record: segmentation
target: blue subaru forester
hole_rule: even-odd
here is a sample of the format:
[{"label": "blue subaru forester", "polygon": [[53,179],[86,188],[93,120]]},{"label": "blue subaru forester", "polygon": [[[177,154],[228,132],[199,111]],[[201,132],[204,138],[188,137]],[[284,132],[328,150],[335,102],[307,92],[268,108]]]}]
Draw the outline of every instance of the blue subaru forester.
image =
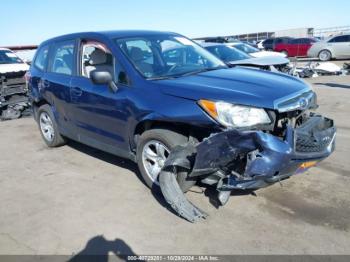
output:
[{"label": "blue subaru forester", "polygon": [[[29,79],[29,90],[35,118],[38,123],[42,137],[48,146],[55,147],[62,145],[70,138],[90,146],[137,162],[139,169],[146,184],[151,187],[159,185],[159,174],[172,150],[179,145],[206,145],[198,154],[208,151],[200,163],[190,163],[189,170],[202,165],[201,172],[181,171],[176,177],[181,190],[186,191],[197,181],[213,185],[221,185],[218,189],[251,188],[262,187],[290,176],[302,168],[308,168],[329,155],[334,149],[335,128],[331,120],[311,112],[317,108],[316,95],[305,82],[288,75],[241,67],[228,68],[223,62],[189,39],[176,33],[147,31],[110,31],[71,34],[54,38],[43,42],[38,49],[30,70]],[[215,134],[221,134],[221,138],[215,140]]]}]

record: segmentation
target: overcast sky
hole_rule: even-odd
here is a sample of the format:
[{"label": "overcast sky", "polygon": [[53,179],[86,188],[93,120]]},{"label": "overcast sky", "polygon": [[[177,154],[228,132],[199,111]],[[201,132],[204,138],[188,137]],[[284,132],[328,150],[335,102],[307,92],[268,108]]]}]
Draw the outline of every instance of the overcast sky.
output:
[{"label": "overcast sky", "polygon": [[108,1],[70,0],[44,1],[46,0],[2,0],[0,4],[0,46],[30,44],[38,44],[42,41],[51,37],[67,33],[83,31],[91,31],[121,29],[146,29],[172,31],[191,37],[225,35],[263,31],[273,31],[277,30],[304,27],[325,27],[350,25],[350,0],[334,0],[330,1],[316,0],[294,0],[290,1],[272,0],[236,0],[150,0],[112,0]]}]

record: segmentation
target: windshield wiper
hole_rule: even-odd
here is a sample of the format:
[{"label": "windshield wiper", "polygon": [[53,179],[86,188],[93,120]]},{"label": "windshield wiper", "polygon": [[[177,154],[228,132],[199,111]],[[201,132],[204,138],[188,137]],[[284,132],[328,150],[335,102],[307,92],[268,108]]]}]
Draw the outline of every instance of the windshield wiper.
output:
[{"label": "windshield wiper", "polygon": [[159,76],[157,77],[152,77],[146,79],[148,80],[163,80],[175,78],[174,76]]},{"label": "windshield wiper", "polygon": [[182,74],[177,75],[174,77],[180,77],[194,75],[205,72],[217,70],[226,68],[227,67],[219,66],[221,67],[207,68],[203,69],[189,72]]}]

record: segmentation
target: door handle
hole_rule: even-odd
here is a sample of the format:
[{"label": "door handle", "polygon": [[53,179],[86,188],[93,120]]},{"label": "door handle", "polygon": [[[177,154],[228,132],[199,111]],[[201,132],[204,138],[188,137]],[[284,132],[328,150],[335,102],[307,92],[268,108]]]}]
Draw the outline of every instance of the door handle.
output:
[{"label": "door handle", "polygon": [[83,92],[81,88],[77,87],[73,87],[71,90],[72,95],[77,96],[81,96]]}]

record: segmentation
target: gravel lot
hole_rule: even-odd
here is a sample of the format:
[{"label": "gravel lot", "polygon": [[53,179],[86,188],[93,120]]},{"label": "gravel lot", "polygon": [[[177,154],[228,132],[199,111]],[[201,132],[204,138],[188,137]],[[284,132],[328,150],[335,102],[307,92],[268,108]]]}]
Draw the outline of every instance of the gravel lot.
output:
[{"label": "gravel lot", "polygon": [[73,142],[66,146],[55,149],[46,148],[34,120],[30,118],[10,121],[0,123],[0,208],[0,254],[61,254],[123,252],[139,254],[350,254],[350,163],[349,159],[350,149],[350,77],[321,77],[309,80],[313,84],[319,98],[320,112],[334,119],[338,127],[337,146],[336,152],[328,159],[306,174],[295,176],[283,182],[283,187],[277,184],[271,187],[256,191],[256,195],[235,193],[225,207],[216,209],[210,200],[211,191],[204,194],[191,192],[187,196],[200,207],[209,213],[209,219],[196,224],[191,224],[176,216],[166,208],[162,198],[152,194],[140,180],[136,165],[131,162]]}]

